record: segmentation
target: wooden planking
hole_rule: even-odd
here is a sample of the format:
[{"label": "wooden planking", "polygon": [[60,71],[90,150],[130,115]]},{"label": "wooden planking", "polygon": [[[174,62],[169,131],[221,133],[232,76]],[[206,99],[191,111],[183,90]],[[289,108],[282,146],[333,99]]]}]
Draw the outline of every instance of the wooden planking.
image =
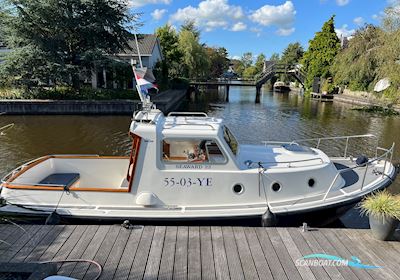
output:
[{"label": "wooden planking", "polygon": [[165,236],[166,227],[164,226],[156,226],[150,249],[149,255],[147,261],[146,269],[144,273],[144,279],[154,280],[157,279],[160,266],[161,259],[164,242]]},{"label": "wooden planking", "polygon": [[228,227],[223,227],[222,230],[224,244],[228,266],[229,272],[231,279],[244,279],[244,274],[241,263],[238,250],[232,228]]},{"label": "wooden planking", "polygon": [[28,242],[24,245],[23,246],[20,251],[9,260],[11,262],[23,262],[26,257],[31,253],[40,242],[42,240],[46,237],[46,235],[50,233],[50,231],[54,228],[51,226],[43,226],[45,227],[40,227],[40,228],[32,237],[28,239]]},{"label": "wooden planking", "polygon": [[[304,256],[296,245],[294,241],[287,230],[288,229],[282,228],[277,228],[277,231],[281,238],[284,245],[285,245],[288,252],[291,257],[293,262],[294,262],[298,259]],[[299,266],[297,268],[301,276],[304,280],[316,280],[316,279],[310,267],[304,266]]]},{"label": "wooden planking", "polygon": [[257,270],[258,275],[260,279],[269,279],[267,280],[273,279],[273,277],[269,266],[266,260],[256,233],[254,229],[255,228],[248,227],[244,228],[245,234],[249,244],[249,248]]},{"label": "wooden planking", "polygon": [[[312,234],[312,230],[310,231],[304,232],[300,232],[302,236],[305,240],[313,253],[323,253],[324,251],[323,249],[318,242],[317,242]],[[327,273],[332,280],[345,280],[345,278],[339,271],[336,267],[330,266],[325,266],[324,268]]]},{"label": "wooden planking", "polygon": [[[102,266],[104,266],[106,262],[110,252],[115,242],[120,230],[121,230],[121,226],[115,225],[110,228],[101,244],[99,249],[93,259],[94,260]],[[94,279],[98,272],[98,268],[91,264],[88,269],[83,279]]]},{"label": "wooden planking", "polygon": [[[68,256],[68,259],[80,259],[93,238],[99,227],[95,225],[91,225],[86,228],[86,229],[82,236],[79,240],[76,245],[73,249]],[[76,263],[70,262],[61,265],[58,271],[58,274],[68,276],[70,276],[76,265]]]},{"label": "wooden planking", "polygon": [[77,226],[65,226],[57,237],[50,245],[40,257],[39,260],[42,261],[49,261],[53,259],[56,255],[60,249],[69,238],[72,234],[76,230]]},{"label": "wooden planking", "polygon": [[362,242],[353,241],[345,232],[344,230],[332,230],[339,239],[345,244],[347,248],[350,248],[354,255],[358,256],[363,262],[367,262],[371,265],[381,266],[385,268],[378,270],[372,270],[368,271],[370,272],[374,279],[381,279],[379,278],[388,279],[399,279],[397,275],[385,265],[384,261],[380,259],[377,255]]},{"label": "wooden planking", "polygon": [[272,228],[265,229],[266,233],[267,232],[270,239],[271,243],[275,250],[276,254],[286,273],[286,275],[290,277],[290,279],[296,279],[300,280],[301,276],[299,272],[295,266],[294,263],[291,258],[276,229]]},{"label": "wooden planking", "polygon": [[259,240],[265,257],[269,265],[274,280],[282,280],[289,279],[285,272],[279,259],[274,249],[266,231],[264,228],[257,228],[256,231]]},{"label": "wooden planking", "polygon": [[[26,231],[25,232],[21,230],[14,237],[14,235],[9,237],[15,241],[7,240],[6,238],[6,241],[13,245],[12,246],[8,248],[5,252],[0,255],[0,262],[8,262],[30,241],[41,228],[41,227],[37,225],[33,225],[31,226],[27,226],[25,227]],[[16,237],[15,239],[13,238]]]},{"label": "wooden planking", "polygon": [[[321,229],[320,232],[325,236],[327,241],[330,243],[333,248],[335,248],[338,255],[344,258],[350,258],[350,256],[355,256],[355,254],[352,254],[349,250],[353,249],[351,248],[353,247],[346,248],[343,244],[336,236],[334,233],[327,229]],[[375,278],[369,274],[369,270],[367,270],[349,267],[352,271],[359,279],[372,280]]]},{"label": "wooden planking", "polygon": [[[295,243],[298,249],[299,249],[303,256],[308,255],[313,253],[306,241],[301,234],[299,229],[297,228],[288,228],[284,230],[288,231],[292,239]],[[316,279],[331,279],[323,267],[317,266],[311,266],[310,268],[312,271]]]},{"label": "wooden planking", "polygon": [[[372,238],[369,230],[331,229],[320,229],[303,232],[298,228],[205,227],[147,226],[136,226],[131,229],[125,229],[118,226],[101,225],[57,226],[23,225],[26,232],[8,225],[0,225],[0,235],[13,245],[10,247],[0,243],[0,260],[11,262],[26,262],[73,259],[91,259],[100,263],[104,269],[101,279],[268,279],[316,279],[391,280],[400,279],[400,269],[398,262],[400,255],[400,247],[397,241],[381,242]],[[348,259],[352,256],[358,257],[366,264],[382,266],[382,268],[367,270],[349,267],[314,266],[308,267],[295,266],[296,260],[311,253],[326,253]],[[65,276],[71,276],[77,279],[92,279],[98,272],[97,268],[87,263],[60,263],[59,273]]]},{"label": "wooden planking", "polygon": [[122,255],[126,246],[126,244],[130,235],[131,231],[130,229],[125,229],[125,228],[120,231],[116,241],[103,268],[103,272],[100,278],[105,280],[109,279],[113,279],[116,270]]},{"label": "wooden planking", "polygon": [[[134,259],[136,255],[140,241],[144,231],[144,226],[135,226],[131,231],[129,238],[126,245],[123,253],[121,257],[116,271],[114,275],[114,279],[119,279],[124,280],[128,279]],[[146,234],[148,233],[146,230]]]},{"label": "wooden planking", "polygon": [[24,260],[24,262],[34,262],[39,260],[40,258],[49,247],[50,245],[54,243],[56,239],[60,234],[63,230],[65,226],[61,225],[62,226],[53,226],[49,233],[42,239],[32,251]]},{"label": "wooden planking", "polygon": [[152,242],[155,230],[155,226],[146,226],[141,237],[138,247],[131,269],[129,276],[129,279],[142,279],[144,274],[148,257]]},{"label": "wooden planking", "polygon": [[219,280],[230,279],[230,277],[226,253],[224,245],[224,240],[221,227],[211,227],[211,232],[213,248],[214,260],[215,264],[213,265],[215,266],[216,278]]},{"label": "wooden planking", "polygon": [[[104,239],[106,235],[110,228],[110,226],[101,226],[96,232],[82,256],[82,259],[92,259],[94,258]],[[89,268],[89,263],[76,263],[76,265],[71,271],[71,275],[70,275],[72,278],[81,279],[83,278]]]},{"label": "wooden planking", "polygon": [[381,258],[379,259],[385,260],[383,266],[386,269],[393,271],[395,275],[400,275],[400,269],[398,260],[400,255],[393,253],[390,247],[386,242],[374,240],[370,236],[365,236],[365,231],[353,230],[352,231],[344,230],[345,233],[350,235],[349,236],[354,242],[358,242],[361,244],[365,244],[369,252],[373,252],[376,258]]},{"label": "wooden planking", "polygon": [[177,234],[177,227],[173,226],[171,227],[167,227],[163,251],[162,254],[160,266],[159,273],[158,275],[159,279],[167,280],[171,280],[173,277],[173,271],[175,255],[175,251]]},{"label": "wooden planking", "polygon": [[201,279],[202,277],[201,262],[200,239],[200,231],[199,227],[189,227],[188,240],[188,279],[190,280],[194,280]]},{"label": "wooden planking", "polygon": [[[337,251],[330,243],[321,232],[320,230],[315,230],[310,232],[314,237],[319,244],[322,249],[323,247],[323,251],[320,253],[325,253],[331,255],[339,256],[339,254]],[[350,268],[346,266],[341,266],[343,267],[337,267],[337,268],[340,272],[342,275],[346,275],[346,280],[357,280],[359,279]]]},{"label": "wooden planking", "polygon": [[178,227],[175,253],[174,270],[173,279],[187,279],[188,265],[188,227]]},{"label": "wooden planking", "polygon": [[235,227],[233,231],[234,231],[234,234],[239,253],[240,260],[242,264],[242,268],[244,273],[245,279],[256,279],[258,278],[258,274],[251,254],[243,228],[241,228]]},{"label": "wooden planking", "polygon": [[213,249],[212,245],[211,232],[211,228],[209,227],[201,227],[200,230],[200,237],[201,263],[202,279],[207,280],[215,280],[216,278],[214,262]]}]

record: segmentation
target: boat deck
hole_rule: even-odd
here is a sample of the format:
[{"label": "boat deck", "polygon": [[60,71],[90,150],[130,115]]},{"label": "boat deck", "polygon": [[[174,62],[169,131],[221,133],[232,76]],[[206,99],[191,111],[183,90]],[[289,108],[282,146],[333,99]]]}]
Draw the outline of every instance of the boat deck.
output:
[{"label": "boat deck", "polygon": [[[5,242],[0,244],[0,263],[29,263],[41,261],[73,259],[92,259],[101,264],[104,269],[100,279],[283,279],[363,279],[400,279],[400,237],[395,241],[383,242],[372,239],[369,230],[343,229],[319,229],[303,232],[298,228],[213,227],[161,226],[136,226],[131,229],[126,229],[116,225],[65,225],[57,226],[23,225],[24,231],[13,225],[0,225],[0,239]],[[322,253],[339,256],[349,260],[354,255],[364,264],[383,266],[376,269],[364,269],[348,267],[321,267],[295,266],[295,260],[311,253]],[[58,267],[58,274],[79,279],[93,279],[97,272],[96,266],[87,264],[65,263]]]}]

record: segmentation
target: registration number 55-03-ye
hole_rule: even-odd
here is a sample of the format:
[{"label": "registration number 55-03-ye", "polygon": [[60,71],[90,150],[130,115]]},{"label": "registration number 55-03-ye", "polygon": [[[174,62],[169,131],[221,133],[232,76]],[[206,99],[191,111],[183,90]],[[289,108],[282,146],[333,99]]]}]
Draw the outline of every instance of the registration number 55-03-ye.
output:
[{"label": "registration number 55-03-ye", "polygon": [[185,178],[165,177],[164,180],[164,187],[190,187],[194,186],[207,187],[212,187],[212,178],[202,177],[204,178]]}]

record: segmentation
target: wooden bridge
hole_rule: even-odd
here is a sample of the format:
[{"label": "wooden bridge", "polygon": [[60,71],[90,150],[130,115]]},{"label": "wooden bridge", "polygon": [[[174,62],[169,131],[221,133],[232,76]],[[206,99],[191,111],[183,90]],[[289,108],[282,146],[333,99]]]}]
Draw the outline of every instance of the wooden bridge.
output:
[{"label": "wooden bridge", "polygon": [[304,86],[305,76],[306,76],[304,72],[298,65],[286,64],[272,62],[266,63],[264,67],[263,72],[258,75],[252,80],[225,79],[209,80],[191,80],[190,85],[196,88],[200,86],[226,86],[226,101],[229,102],[229,90],[230,86],[247,86],[256,87],[256,103],[259,103],[259,99],[261,92],[261,87],[267,82],[277,75],[280,74],[284,74],[289,75],[294,78],[300,83]]}]

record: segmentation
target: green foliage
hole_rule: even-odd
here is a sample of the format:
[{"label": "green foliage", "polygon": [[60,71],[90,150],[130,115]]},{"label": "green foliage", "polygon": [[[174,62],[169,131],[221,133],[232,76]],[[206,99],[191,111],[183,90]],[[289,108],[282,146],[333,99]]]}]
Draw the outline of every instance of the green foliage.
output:
[{"label": "green foliage", "polygon": [[280,55],[277,53],[273,53],[270,58],[270,61],[275,61],[276,62],[280,61]]},{"label": "green foliage", "polygon": [[264,67],[265,59],[266,61],[266,57],[262,52],[261,54],[257,56],[255,64],[256,72],[257,74],[262,72]]},{"label": "green foliage", "polygon": [[302,58],[304,54],[304,50],[300,43],[298,42],[294,43],[290,43],[282,53],[281,62],[287,64],[298,64]]},{"label": "green foliage", "polygon": [[78,91],[81,83],[80,77],[84,75],[86,69],[108,61],[106,54],[115,53],[128,46],[127,42],[130,36],[129,28],[137,22],[138,14],[130,14],[127,2],[119,0],[48,0],[20,0],[18,1],[9,1],[8,9],[2,9],[1,26],[6,43],[13,51],[2,66],[1,75],[9,77],[10,82],[14,82],[18,85],[22,84],[29,87],[49,83],[68,85]]},{"label": "green foliage", "polygon": [[250,66],[245,69],[243,73],[243,77],[247,79],[253,79],[257,73],[257,68],[254,66]]},{"label": "green foliage", "polygon": [[241,59],[242,65],[243,63],[244,68],[247,68],[253,65],[253,54],[251,52],[247,52],[243,54]]},{"label": "green foliage", "polygon": [[205,50],[209,59],[210,63],[209,78],[217,78],[219,77],[228,69],[229,65],[228,53],[226,49],[222,47],[205,47]]},{"label": "green foliage", "polygon": [[240,76],[242,76],[245,69],[245,68],[241,60],[235,59],[231,59],[232,69],[233,67],[234,72]]},{"label": "green foliage", "polygon": [[92,89],[89,87],[82,87],[79,93],[69,87],[55,87],[51,88],[45,87],[37,87],[30,89],[12,88],[2,87],[0,90],[0,99],[42,99],[65,100],[110,100],[121,99],[138,100],[139,96],[135,90],[109,89]]},{"label": "green foliage", "polygon": [[382,219],[390,217],[391,218],[400,219],[400,199],[398,196],[394,196],[385,190],[385,191],[378,192],[369,196],[362,201],[359,206],[361,209],[362,214],[375,217],[375,218]]},{"label": "green foliage", "polygon": [[336,34],[334,24],[334,15],[328,21],[324,23],[321,31],[316,33],[315,37],[309,41],[309,49],[305,52],[301,63],[304,65],[304,69],[307,74],[305,85],[307,89],[311,88],[314,78],[314,77],[318,77],[325,78],[331,77],[331,73],[330,68],[336,56],[340,49],[340,41]]},{"label": "green foliage", "polygon": [[379,49],[384,45],[381,37],[383,32],[380,28],[371,25],[367,25],[358,30],[349,42],[348,47],[340,51],[337,56],[331,69],[336,84],[341,85],[347,85],[351,91],[366,91],[370,89],[374,86],[379,64],[378,53]]},{"label": "green foliage", "polygon": [[177,33],[171,25],[167,23],[167,24],[157,29],[155,33],[159,39],[163,54],[164,60],[162,61],[162,65],[160,65],[163,76],[167,78],[169,77],[171,78],[179,76],[179,71],[182,57],[182,53],[179,47],[179,38]]},{"label": "green foliage", "polygon": [[197,41],[201,40],[200,39],[200,37],[201,33],[200,30],[196,27],[195,22],[194,20],[186,20],[182,25],[180,29],[181,33],[183,31],[188,31],[193,34]]},{"label": "green foliage", "polygon": [[190,31],[186,30],[181,30],[179,37],[179,46],[182,53],[183,57],[182,73],[184,77],[197,78],[207,76],[209,68],[210,63],[206,52],[202,44],[200,44],[196,35]]}]

